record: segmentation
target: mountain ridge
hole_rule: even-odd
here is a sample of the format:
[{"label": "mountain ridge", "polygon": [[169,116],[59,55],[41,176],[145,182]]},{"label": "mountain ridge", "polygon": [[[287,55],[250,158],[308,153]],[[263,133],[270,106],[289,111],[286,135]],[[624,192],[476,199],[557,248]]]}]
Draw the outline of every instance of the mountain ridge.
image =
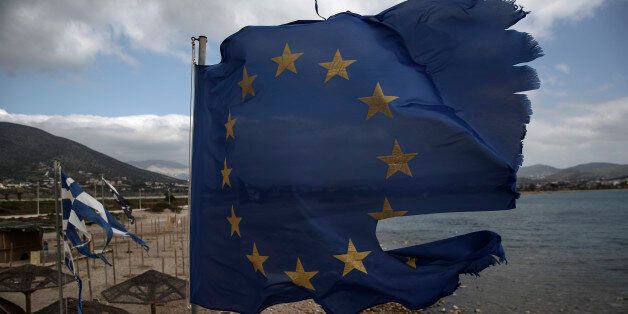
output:
[{"label": "mountain ridge", "polygon": [[183,164],[176,162],[164,160],[152,159],[151,160],[135,161],[128,161],[127,163],[139,168],[159,173],[173,177],[178,179],[185,180],[189,177],[189,170],[187,166]]},{"label": "mountain ridge", "polygon": [[570,181],[574,182],[581,181],[609,180],[627,178],[628,176],[628,165],[603,162],[592,162],[561,169],[542,164],[537,164],[520,168],[518,174],[519,179],[545,182],[564,181]]},{"label": "mountain ridge", "polygon": [[181,180],[135,167],[69,139],[51,134],[35,127],[7,122],[0,122],[0,175],[2,179],[25,180],[39,181],[44,178],[44,173],[51,170],[53,160],[59,160],[62,164],[63,169],[74,178],[82,179],[87,177],[87,172],[98,176],[102,174],[107,178],[125,178],[132,183],[139,183],[149,181],[174,183],[181,182]]}]

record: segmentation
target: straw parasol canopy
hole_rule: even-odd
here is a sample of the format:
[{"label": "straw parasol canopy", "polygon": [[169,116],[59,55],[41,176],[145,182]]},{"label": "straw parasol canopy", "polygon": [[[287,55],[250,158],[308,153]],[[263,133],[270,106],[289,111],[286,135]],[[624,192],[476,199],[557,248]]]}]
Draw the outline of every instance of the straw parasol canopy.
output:
[{"label": "straw parasol canopy", "polygon": [[153,270],[149,270],[141,274],[111,287],[103,291],[102,294],[107,301],[111,303],[142,304],[151,305],[151,314],[156,312],[155,303],[165,303],[186,298],[187,281]]},{"label": "straw parasol canopy", "polygon": [[[0,270],[0,292],[20,292],[24,294],[26,299],[25,304],[26,313],[31,313],[31,294],[37,290],[58,287],[58,272],[48,267],[27,264],[18,267],[8,268]],[[74,281],[73,277],[63,273],[62,280],[63,285]]]},{"label": "straw parasol canopy", "polygon": [[12,303],[12,302],[1,297],[0,298],[0,313],[22,314],[26,312],[21,308],[21,307],[16,304]]},{"label": "straw parasol canopy", "polygon": [[[88,314],[126,314],[130,313],[125,310],[115,307],[107,305],[94,301],[83,301],[83,313]],[[34,314],[57,314],[59,310],[58,299],[57,301],[39,310]],[[73,298],[67,298],[63,299],[67,302],[67,313],[78,313],[77,307],[78,303],[77,299]]]}]

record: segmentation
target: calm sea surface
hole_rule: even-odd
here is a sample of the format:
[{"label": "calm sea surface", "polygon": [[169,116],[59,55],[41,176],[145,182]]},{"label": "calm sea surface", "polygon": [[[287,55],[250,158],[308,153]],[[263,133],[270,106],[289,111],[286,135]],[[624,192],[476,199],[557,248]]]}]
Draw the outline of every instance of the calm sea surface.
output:
[{"label": "calm sea surface", "polygon": [[495,231],[502,236],[509,263],[489,268],[482,272],[481,277],[463,276],[461,289],[453,296],[446,298],[447,302],[472,311],[478,307],[484,313],[521,312],[529,311],[533,313],[578,312],[626,312],[628,295],[628,190],[605,190],[607,191],[563,192],[525,194],[519,199],[516,210],[494,212],[455,213],[415,216],[381,222],[378,227],[378,237],[383,247],[389,249],[427,242],[483,229]]}]

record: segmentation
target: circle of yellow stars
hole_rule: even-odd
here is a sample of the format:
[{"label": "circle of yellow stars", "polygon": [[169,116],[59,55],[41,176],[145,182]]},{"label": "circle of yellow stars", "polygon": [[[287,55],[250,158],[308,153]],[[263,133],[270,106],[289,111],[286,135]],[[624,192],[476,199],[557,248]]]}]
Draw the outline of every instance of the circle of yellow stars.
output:
[{"label": "circle of yellow stars", "polygon": [[[366,121],[379,113],[392,120],[393,116],[389,104],[399,98],[398,96],[385,95],[379,81],[377,82],[371,95],[358,98],[359,101],[367,105]],[[408,164],[418,153],[404,153],[397,139],[393,143],[391,155],[376,156],[387,165],[386,180],[399,173],[412,177],[412,172]],[[354,270],[365,274],[369,274],[363,262],[372,251],[359,251],[353,242],[349,238],[346,252],[332,256],[344,263],[342,277],[346,276]],[[337,76],[349,80],[348,67],[358,60],[344,59],[339,48],[334,53],[331,61],[318,63],[327,71],[323,82],[326,83]],[[292,52],[289,44],[285,43],[281,55],[270,58],[277,66],[275,78],[280,77],[286,70],[294,74],[298,73],[295,62],[304,54],[300,52]],[[314,292],[315,288],[311,281],[319,272],[314,270],[306,271],[300,257],[297,256],[295,270],[289,270],[283,271],[295,285]],[[242,66],[242,79],[238,83],[241,89],[241,97],[243,101],[249,96],[255,97],[254,82],[258,75],[249,75],[246,66]],[[393,209],[386,196],[381,210],[366,213],[373,218],[379,220],[402,216],[406,215],[407,211]],[[253,242],[252,253],[246,255],[254,270],[265,277],[264,263],[268,260],[270,256],[260,254],[256,242]],[[230,237],[237,235],[241,239],[240,224],[243,218],[236,215],[236,210],[233,204],[229,214],[226,218],[230,226]],[[225,125],[225,141],[236,140],[235,129],[236,120],[229,111]],[[222,179],[221,190],[226,187],[231,188],[230,175],[234,169],[229,167],[225,157],[221,173]],[[415,257],[407,257],[406,266],[416,269],[417,261]]]}]

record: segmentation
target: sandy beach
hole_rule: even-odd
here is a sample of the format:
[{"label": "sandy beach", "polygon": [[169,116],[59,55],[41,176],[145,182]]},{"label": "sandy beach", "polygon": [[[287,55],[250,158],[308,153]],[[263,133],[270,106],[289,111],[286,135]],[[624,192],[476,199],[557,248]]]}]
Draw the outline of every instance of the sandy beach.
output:
[{"label": "sandy beach", "polygon": [[[151,269],[157,270],[187,280],[189,272],[188,263],[188,237],[186,228],[187,210],[177,215],[168,211],[161,213],[143,212],[135,212],[136,224],[129,226],[127,223],[127,229],[140,235],[150,246],[150,256],[137,245],[119,237],[113,239],[107,249],[107,257],[116,266],[106,268],[102,262],[79,257],[75,255],[75,261],[83,283],[83,300],[96,300],[106,303],[100,292],[105,289]],[[390,303],[367,310],[366,313],[434,313],[441,312],[460,313],[474,309],[464,309],[444,299],[431,308],[423,311],[410,311],[398,304]],[[299,302],[276,305],[267,309],[262,313],[325,313],[312,299]],[[57,289],[45,289],[32,294],[32,310],[36,311],[57,300]],[[185,313],[189,311],[186,299],[157,305],[157,313]],[[150,313],[149,305],[119,304],[111,304],[133,313]],[[3,297],[20,306],[24,306],[24,296],[20,293],[1,293]],[[104,237],[97,226],[93,225],[88,227],[93,233],[97,249],[102,246]],[[77,297],[77,284],[73,282],[64,285],[64,297]],[[54,252],[56,240],[52,232],[44,233],[44,238],[50,245],[50,252]],[[46,264],[54,268],[54,256],[50,253]],[[222,313],[199,308],[199,313]],[[26,262],[14,262],[12,266],[19,266]],[[89,264],[89,276],[87,268]],[[478,307],[477,312],[482,311]]]},{"label": "sandy beach", "polygon": [[[369,309],[365,313],[624,313],[628,297],[626,269],[626,232],[624,226],[628,213],[625,201],[628,197],[628,191],[598,191],[594,192],[561,192],[524,195],[518,204],[518,208],[511,211],[412,216],[396,221],[385,222],[378,226],[378,237],[386,250],[482,229],[494,230],[502,235],[509,263],[490,267],[483,271],[480,277],[462,275],[460,288],[452,295],[444,298],[434,305],[421,311],[410,311],[397,304],[389,303]],[[129,278],[129,246],[131,262],[131,277],[152,268],[187,280],[188,264],[182,265],[188,258],[187,233],[183,227],[187,219],[185,211],[177,215],[167,212],[158,214],[143,211],[136,213],[138,232],[151,246],[150,256],[143,254],[140,247],[121,238],[111,242],[108,256],[115,254],[115,279],[112,267],[108,267],[105,283],[105,267],[98,261],[89,261],[92,291],[90,296],[86,259],[76,260],[84,284],[83,299],[98,299],[105,303],[100,291]],[[322,308],[311,300],[278,305],[266,309],[263,313],[323,313]],[[55,301],[57,297],[55,288],[35,292],[32,296],[33,310],[38,310]],[[186,300],[157,305],[157,313],[184,313],[188,311]],[[112,304],[134,313],[149,313],[149,305]],[[20,293],[2,293],[1,296],[24,307],[24,296]],[[72,282],[64,286],[64,296],[77,297],[76,283]],[[54,233],[45,233],[44,238],[54,245]],[[179,225],[167,223],[168,219],[181,222],[178,229],[173,227]],[[96,232],[96,243],[102,244],[102,235]],[[220,313],[200,308],[199,313]],[[95,226],[89,226],[94,232],[98,230]],[[135,231],[135,224],[130,229]]]}]

